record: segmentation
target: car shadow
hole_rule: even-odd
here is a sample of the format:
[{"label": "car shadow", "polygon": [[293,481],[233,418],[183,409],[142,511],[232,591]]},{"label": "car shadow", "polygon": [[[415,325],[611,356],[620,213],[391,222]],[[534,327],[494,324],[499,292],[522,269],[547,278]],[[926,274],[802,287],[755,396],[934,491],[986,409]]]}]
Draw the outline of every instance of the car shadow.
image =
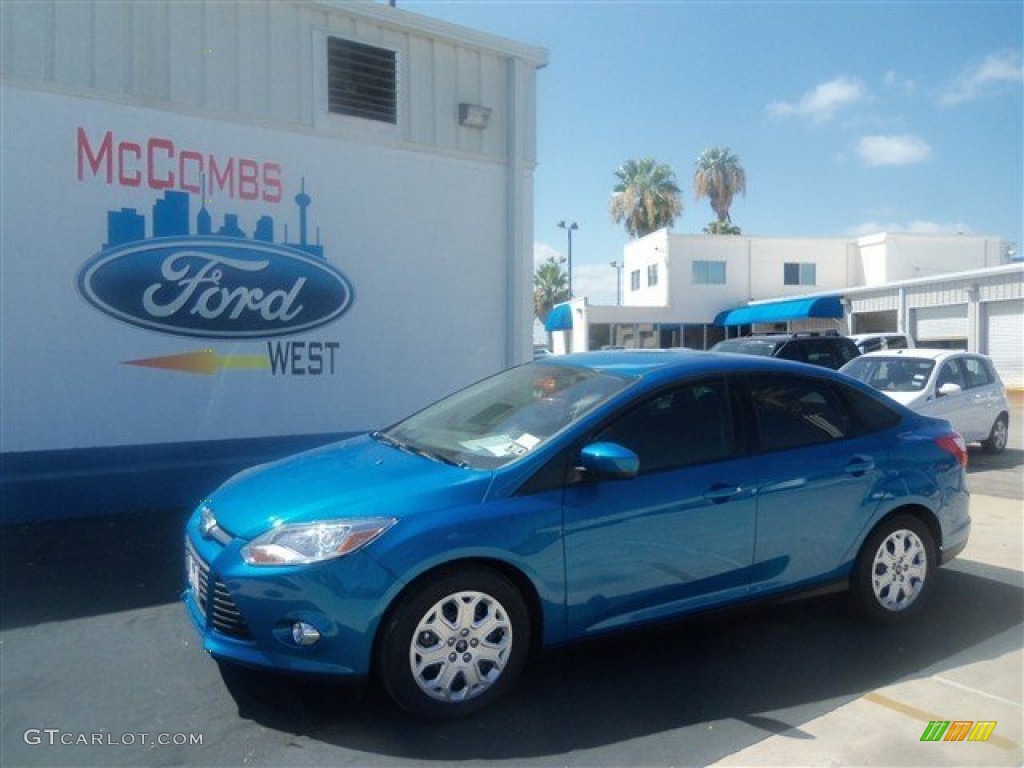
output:
[{"label": "car shadow", "polygon": [[997,454],[988,453],[981,449],[969,447],[969,459],[967,467],[967,474],[990,470],[1012,470],[1024,466],[1024,450],[1008,448]]},{"label": "car shadow", "polygon": [[849,617],[843,595],[717,613],[634,634],[586,643],[535,661],[510,697],[471,720],[444,724],[420,724],[399,713],[376,692],[223,665],[220,672],[241,716],[270,728],[352,750],[404,759],[452,761],[551,757],[613,744],[699,723],[722,729],[739,722],[748,726],[730,740],[701,735],[707,727],[695,731],[692,759],[705,764],[737,749],[737,740],[752,743],[774,732],[801,739],[800,725],[879,687],[963,664],[963,656],[984,658],[1019,649],[1018,636],[1006,631],[1024,622],[1024,603],[1018,573],[983,565],[972,573],[944,569],[924,610],[907,624],[886,628],[865,625]]},{"label": "car shadow", "polygon": [[183,587],[183,534],[189,510],[176,509],[2,526],[0,538],[0,592],[3,596],[3,609],[0,613],[0,630],[128,610],[172,602],[178,599]]}]

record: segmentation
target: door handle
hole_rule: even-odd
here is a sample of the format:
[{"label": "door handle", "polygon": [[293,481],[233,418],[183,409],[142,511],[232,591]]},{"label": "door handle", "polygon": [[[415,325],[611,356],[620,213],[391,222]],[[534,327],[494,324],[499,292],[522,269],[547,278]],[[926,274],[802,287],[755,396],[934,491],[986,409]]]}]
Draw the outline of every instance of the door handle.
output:
[{"label": "door handle", "polygon": [[743,489],[741,487],[721,484],[716,484],[704,493],[704,499],[712,503],[719,504],[726,502],[742,493]]},{"label": "door handle", "polygon": [[854,456],[848,463],[845,468],[846,473],[856,477],[860,477],[875,467],[875,463],[871,457],[865,456]]}]

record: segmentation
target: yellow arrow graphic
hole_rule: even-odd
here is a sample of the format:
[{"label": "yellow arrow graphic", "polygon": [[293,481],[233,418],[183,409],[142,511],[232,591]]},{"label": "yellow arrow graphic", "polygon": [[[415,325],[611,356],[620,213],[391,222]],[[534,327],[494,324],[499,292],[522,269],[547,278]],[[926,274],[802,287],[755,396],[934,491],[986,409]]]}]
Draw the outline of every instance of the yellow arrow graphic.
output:
[{"label": "yellow arrow graphic", "polygon": [[123,364],[197,374],[211,375],[223,370],[265,370],[270,368],[270,361],[266,355],[220,355],[213,350],[207,349],[194,352],[128,361]]}]

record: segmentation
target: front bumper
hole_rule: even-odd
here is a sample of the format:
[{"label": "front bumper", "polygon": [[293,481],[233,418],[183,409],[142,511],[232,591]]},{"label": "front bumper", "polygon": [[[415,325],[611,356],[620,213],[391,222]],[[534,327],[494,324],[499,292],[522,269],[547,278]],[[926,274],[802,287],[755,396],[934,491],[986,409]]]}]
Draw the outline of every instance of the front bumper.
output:
[{"label": "front bumper", "polygon": [[[186,587],[182,595],[191,622],[202,639],[203,649],[216,658],[241,664],[292,672],[362,678],[369,674],[374,636],[392,590],[396,588],[394,577],[361,552],[313,565],[281,567],[250,567],[243,562],[239,553],[245,542],[236,539],[224,544],[200,536],[195,519],[187,526],[185,543]],[[321,639],[312,645],[301,645],[292,638],[292,626],[303,621],[318,629]]]}]

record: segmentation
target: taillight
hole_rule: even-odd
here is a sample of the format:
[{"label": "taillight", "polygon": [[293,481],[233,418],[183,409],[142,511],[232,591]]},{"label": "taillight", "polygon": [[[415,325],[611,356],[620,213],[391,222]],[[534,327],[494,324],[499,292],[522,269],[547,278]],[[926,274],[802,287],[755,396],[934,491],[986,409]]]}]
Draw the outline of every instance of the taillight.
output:
[{"label": "taillight", "polygon": [[955,457],[961,466],[966,468],[968,461],[968,454],[965,441],[961,435],[955,432],[952,432],[935,439],[935,443],[941,448]]}]

